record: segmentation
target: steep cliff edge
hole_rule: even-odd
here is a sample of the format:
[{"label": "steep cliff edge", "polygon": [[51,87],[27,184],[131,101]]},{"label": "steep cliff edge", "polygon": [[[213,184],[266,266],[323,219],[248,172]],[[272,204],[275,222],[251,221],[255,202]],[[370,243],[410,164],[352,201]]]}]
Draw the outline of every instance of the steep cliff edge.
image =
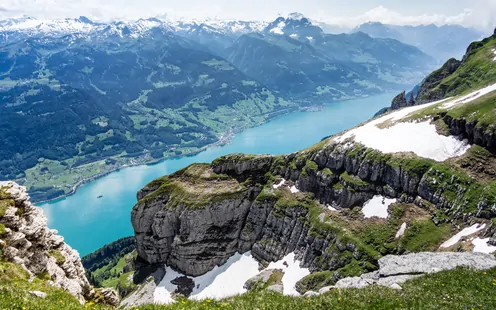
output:
[{"label": "steep cliff edge", "polygon": [[[61,288],[77,298],[81,303],[98,298],[103,301],[116,305],[118,301],[114,292],[107,289],[96,291],[88,281],[78,253],[65,243],[63,237],[57,234],[57,230],[52,230],[47,227],[47,219],[41,209],[32,205],[24,187],[20,186],[13,182],[0,182],[0,261],[10,262],[21,267],[29,280],[37,279],[48,282],[49,287]],[[41,292],[40,296],[46,296],[45,292]]]}]

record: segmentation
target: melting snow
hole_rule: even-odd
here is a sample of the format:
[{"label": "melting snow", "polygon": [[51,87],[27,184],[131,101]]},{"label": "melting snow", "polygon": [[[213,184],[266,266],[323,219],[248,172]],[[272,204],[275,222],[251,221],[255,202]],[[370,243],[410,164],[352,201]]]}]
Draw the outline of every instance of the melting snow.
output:
[{"label": "melting snow", "polygon": [[337,209],[328,204],[327,207],[330,211],[339,211]]},{"label": "melting snow", "polygon": [[459,240],[463,237],[471,235],[485,228],[485,224],[479,225],[481,224],[475,224],[470,227],[468,227],[464,229],[446,241],[442,244],[441,244],[440,248],[447,248],[454,245],[459,242]]},{"label": "melting snow", "polygon": [[[244,254],[235,253],[223,266],[217,266],[212,270],[201,276],[195,277],[190,277],[195,283],[195,287],[189,299],[201,300],[209,298],[216,299],[220,299],[244,293],[247,291],[243,287],[246,281],[260,273],[258,263],[252,256],[250,251]],[[295,253],[290,253],[279,261],[271,263],[266,269],[281,269],[285,272],[282,280],[285,295],[299,295],[295,288],[296,283],[304,277],[310,274],[309,269],[300,267],[300,261],[295,259]],[[170,282],[184,275],[175,271],[171,268],[166,266],[166,273],[164,277],[157,287],[154,292],[154,302],[158,304],[169,304],[176,301],[171,296],[178,287]]]},{"label": "melting snow", "polygon": [[405,223],[403,223],[400,228],[397,232],[395,238],[398,239],[403,236],[407,227],[407,224]]},{"label": "melting snow", "polygon": [[377,195],[365,203],[362,209],[363,215],[364,213],[365,218],[377,217],[382,218],[388,218],[388,208],[391,204],[396,203],[397,199],[390,199],[385,197],[381,195]]},{"label": "melting snow", "polygon": [[[334,141],[343,142],[349,138],[361,143],[368,147],[376,149],[385,153],[408,152],[413,152],[419,156],[436,160],[441,161],[462,155],[469,149],[468,145],[452,136],[448,137],[439,135],[436,130],[435,126],[428,121],[418,123],[412,122],[400,122],[395,124],[394,122],[403,120],[409,115],[415,112],[437,104],[443,103],[443,107],[452,107],[456,105],[470,102],[488,93],[496,90],[496,83],[458,99],[449,98],[427,104],[404,108],[385,115],[365,124],[361,126],[350,130],[336,137]],[[394,125],[390,127],[382,129],[377,126],[386,122],[390,122]]]},{"label": "melting snow", "polygon": [[283,185],[285,185],[283,184],[287,181],[283,178],[278,184],[274,184],[273,187],[275,189],[277,189]]},{"label": "melting snow", "polygon": [[300,192],[296,187],[294,184],[290,189],[291,193],[295,193]]},{"label": "melting snow", "polygon": [[459,104],[463,104],[466,103],[471,102],[491,92],[496,90],[496,84],[494,84],[487,87],[481,89],[477,91],[471,93],[457,100],[452,100],[443,104],[444,109],[445,108],[450,108]]},{"label": "melting snow", "polygon": [[484,239],[476,238],[473,241],[472,239],[472,244],[475,246],[473,250],[473,252],[480,252],[490,254],[494,252],[496,252],[496,246],[492,246],[487,243],[489,240],[489,238]]},{"label": "melting snow", "polygon": [[309,268],[300,268],[300,261],[295,259],[295,253],[290,253],[280,260],[279,261],[270,263],[267,269],[282,269],[284,273],[282,280],[283,286],[284,287],[283,291],[284,295],[289,295],[298,296],[301,295],[297,292],[295,287],[296,283],[304,277],[310,274]]},{"label": "melting snow", "polygon": [[[197,277],[191,277],[195,283],[195,287],[190,297],[192,299],[201,299],[212,298],[219,299],[247,292],[243,287],[245,282],[249,279],[259,274],[258,263],[252,256],[250,251],[244,254],[235,254],[222,266],[217,266],[212,270],[201,276]],[[166,274],[154,292],[154,303],[167,304],[175,302],[171,295],[178,287],[170,282],[173,280],[184,275],[174,271],[171,267],[166,267]]]}]

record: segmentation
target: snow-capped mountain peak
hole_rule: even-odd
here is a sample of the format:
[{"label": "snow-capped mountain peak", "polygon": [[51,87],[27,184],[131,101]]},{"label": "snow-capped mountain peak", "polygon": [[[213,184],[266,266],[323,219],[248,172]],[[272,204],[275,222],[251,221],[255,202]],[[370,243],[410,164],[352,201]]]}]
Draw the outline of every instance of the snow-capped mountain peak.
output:
[{"label": "snow-capped mountain peak", "polygon": [[306,39],[311,42],[314,38],[320,38],[323,34],[322,29],[317,26],[314,26],[310,20],[300,13],[290,13],[287,18],[281,16],[267,26],[264,30],[264,32],[272,34],[283,35],[287,35],[294,39]]}]

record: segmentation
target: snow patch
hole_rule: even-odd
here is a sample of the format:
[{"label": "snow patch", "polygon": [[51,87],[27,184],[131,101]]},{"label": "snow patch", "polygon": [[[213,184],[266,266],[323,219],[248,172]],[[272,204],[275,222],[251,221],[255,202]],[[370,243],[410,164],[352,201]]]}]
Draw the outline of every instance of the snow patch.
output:
[{"label": "snow patch", "polygon": [[314,38],[312,36],[308,36],[306,37],[309,41],[313,41]]},{"label": "snow patch", "polygon": [[250,251],[242,255],[237,253],[230,258],[226,263],[220,267],[216,267],[211,271],[201,276],[194,278],[193,279],[196,285],[189,299],[194,299],[199,300],[209,298],[219,299],[244,293],[247,291],[243,287],[246,281],[259,274],[259,264],[252,256]]},{"label": "snow patch", "polygon": [[417,123],[412,122],[402,123],[398,123],[388,128],[381,129],[376,126],[376,121],[349,131],[339,138],[342,140],[353,137],[355,141],[363,144],[368,147],[376,149],[384,153],[409,152],[414,152],[417,156],[433,159],[437,161],[443,161],[453,157],[457,157],[463,155],[470,147],[470,145],[451,136],[444,136],[437,133],[435,125],[428,121]]},{"label": "snow patch", "polygon": [[338,211],[337,209],[328,204],[326,207],[331,211],[335,212]]},{"label": "snow patch", "polygon": [[496,61],[496,49],[492,49],[492,51],[495,56],[493,59],[493,61]]},{"label": "snow patch", "polygon": [[270,29],[270,32],[273,33],[281,35],[284,35],[284,31],[283,30],[286,25],[284,21],[280,21],[282,22],[278,23],[277,27]]},{"label": "snow patch", "polygon": [[301,268],[300,265],[301,262],[295,258],[295,253],[290,253],[280,260],[279,261],[270,263],[266,269],[281,269],[284,273],[282,280],[283,286],[283,291],[284,295],[300,296],[295,287],[296,283],[304,277],[310,274],[309,268]]},{"label": "snow patch", "polygon": [[496,246],[492,246],[487,243],[489,240],[489,238],[484,239],[476,238],[473,241],[472,239],[472,244],[475,246],[473,250],[473,252],[480,252],[484,253],[489,254],[496,252]]},{"label": "snow patch", "polygon": [[291,193],[296,193],[300,192],[296,187],[294,184],[290,189]]},{"label": "snow patch", "polygon": [[382,218],[388,218],[388,208],[391,204],[396,203],[397,199],[390,199],[385,197],[381,195],[376,195],[365,203],[362,209],[362,213],[364,214],[365,218],[377,217]]},{"label": "snow patch", "polygon": [[442,244],[441,244],[440,248],[447,248],[452,246],[459,242],[459,240],[463,237],[471,235],[485,228],[485,224],[479,225],[481,224],[475,224],[470,227],[468,227],[464,229],[446,241]]},{"label": "snow patch", "polygon": [[[453,137],[447,137],[439,135],[436,131],[435,126],[428,121],[418,123],[406,122],[405,118],[415,112],[441,103],[441,107],[449,108],[459,104],[469,103],[486,94],[496,90],[496,83],[485,88],[473,92],[461,98],[449,98],[421,105],[400,109],[393,112],[377,118],[359,127],[357,127],[339,135],[333,139],[337,142],[344,142],[348,139],[361,143],[368,147],[376,149],[385,153],[408,152],[413,152],[419,156],[441,161],[462,155],[469,149],[469,146]],[[387,124],[389,122],[393,125],[382,129],[377,126],[383,124]]]},{"label": "snow patch", "polygon": [[445,108],[450,108],[459,104],[463,104],[471,102],[487,94],[496,90],[496,84],[494,84],[487,87],[486,87],[462,97],[462,98],[456,100],[452,100],[443,104],[444,109]]},{"label": "snow patch", "polygon": [[287,181],[283,178],[278,184],[274,184],[273,187],[275,189],[277,189],[283,185],[285,185],[283,184]]},{"label": "snow patch", "polygon": [[[259,263],[252,256],[250,251],[244,254],[235,253],[223,266],[217,266],[212,270],[201,276],[195,277],[188,277],[195,282],[195,286],[189,298],[196,300],[203,300],[209,298],[220,299],[244,293],[247,291],[243,287],[246,281],[260,273],[259,269]],[[265,270],[272,269],[282,269],[284,273],[282,280],[285,295],[300,295],[295,288],[296,283],[304,277],[310,274],[309,268],[300,268],[300,261],[295,258],[295,253],[290,253],[280,260],[276,262],[272,262]],[[157,287],[154,292],[154,298],[153,302],[159,304],[169,304],[176,301],[171,296],[178,287],[170,282],[175,279],[184,275],[166,266],[166,274]]]},{"label": "snow patch", "polygon": [[[247,292],[243,287],[245,282],[249,279],[259,274],[258,263],[252,256],[250,251],[244,254],[235,253],[223,266],[217,266],[212,270],[201,276],[195,277],[190,277],[195,283],[195,287],[189,298],[198,300],[209,298],[219,299]],[[171,281],[184,275],[177,272],[171,268],[166,266],[166,274],[155,290],[154,295],[154,302],[161,304],[169,304],[174,302],[172,295],[177,288]]]},{"label": "snow patch", "polygon": [[397,239],[401,238],[404,234],[407,227],[407,224],[405,223],[403,223],[400,228],[397,232],[395,238],[396,239]]}]

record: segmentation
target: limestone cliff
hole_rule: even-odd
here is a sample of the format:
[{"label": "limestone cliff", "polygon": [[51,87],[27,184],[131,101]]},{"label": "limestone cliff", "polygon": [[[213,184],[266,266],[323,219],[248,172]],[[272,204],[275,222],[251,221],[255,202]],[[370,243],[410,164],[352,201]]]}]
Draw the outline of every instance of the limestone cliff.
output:
[{"label": "limestone cliff", "polygon": [[[20,186],[13,182],[0,182],[0,258],[21,266],[28,272],[31,277],[46,278],[52,286],[62,288],[79,299],[82,303],[95,297],[95,291],[88,281],[78,253],[65,243],[63,237],[58,235],[57,231],[47,228],[47,219],[41,209],[32,205],[24,187]],[[113,291],[106,289],[99,292],[106,301],[115,305],[118,301]]]},{"label": "limestone cliff", "polygon": [[[384,154],[357,144],[334,143],[331,139],[305,151],[283,156],[266,156],[232,155],[220,158],[209,165],[194,165],[151,183],[138,193],[139,202],[132,210],[132,222],[136,234],[138,255],[148,263],[162,263],[193,276],[200,275],[223,263],[236,252],[252,251],[253,256],[261,262],[276,261],[291,252],[296,252],[303,265],[312,271],[337,270],[336,280],[351,273],[359,273],[377,269],[377,258],[385,254],[408,252],[409,245],[391,241],[391,248],[383,249],[358,231],[350,226],[359,225],[353,219],[353,207],[362,205],[377,194],[397,198],[402,204],[399,212],[419,207],[437,223],[456,221],[471,223],[475,220],[482,221],[496,216],[496,203],[492,185],[481,184],[445,163],[438,163],[407,154]],[[329,205],[342,211],[345,215],[341,217],[328,210]],[[489,222],[486,231],[488,236],[495,231],[494,223]]]}]

